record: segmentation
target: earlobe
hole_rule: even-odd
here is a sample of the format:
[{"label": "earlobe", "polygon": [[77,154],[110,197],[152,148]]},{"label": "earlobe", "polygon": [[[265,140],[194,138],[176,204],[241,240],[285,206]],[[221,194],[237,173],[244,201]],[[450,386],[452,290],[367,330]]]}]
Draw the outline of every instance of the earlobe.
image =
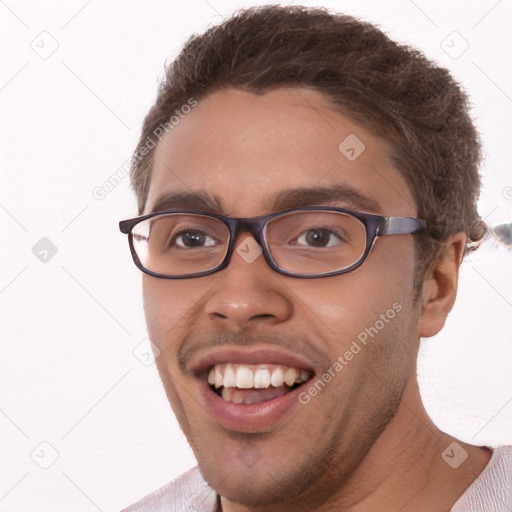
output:
[{"label": "earlobe", "polygon": [[431,264],[424,278],[422,289],[422,308],[418,326],[418,332],[421,337],[431,337],[438,333],[444,326],[446,319],[454,304],[457,292],[459,268],[462,261],[466,238],[463,232],[455,234],[448,238],[443,247]]}]

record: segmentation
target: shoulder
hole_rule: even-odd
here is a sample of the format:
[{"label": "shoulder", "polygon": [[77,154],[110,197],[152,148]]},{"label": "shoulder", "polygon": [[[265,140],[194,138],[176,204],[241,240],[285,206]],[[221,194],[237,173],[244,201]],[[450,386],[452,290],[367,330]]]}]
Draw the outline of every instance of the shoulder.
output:
[{"label": "shoulder", "polygon": [[186,510],[193,510],[199,512],[215,512],[217,497],[215,491],[209,487],[202,477],[198,468],[195,467],[164,486],[148,495],[136,503],[122,510],[122,512],[176,512]]},{"label": "shoulder", "polygon": [[504,446],[493,449],[493,455],[485,468],[482,472],[456,503],[452,509],[452,512],[508,512],[512,511],[512,446]]}]

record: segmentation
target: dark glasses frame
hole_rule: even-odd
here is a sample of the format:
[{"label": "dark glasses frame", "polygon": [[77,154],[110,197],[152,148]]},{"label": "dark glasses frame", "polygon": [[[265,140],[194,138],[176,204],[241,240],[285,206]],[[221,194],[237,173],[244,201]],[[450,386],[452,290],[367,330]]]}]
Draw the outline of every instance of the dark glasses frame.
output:
[{"label": "dark glasses frame", "polygon": [[[276,272],[288,276],[307,279],[333,276],[351,272],[363,264],[371,250],[376,238],[380,236],[410,234],[416,233],[424,230],[427,224],[424,220],[410,217],[384,217],[377,215],[346,208],[321,205],[317,206],[312,205],[280,211],[257,217],[247,218],[238,218],[230,217],[220,214],[198,210],[182,209],[167,210],[155,212],[119,222],[119,227],[121,232],[128,235],[131,254],[135,264],[140,270],[149,275],[160,278],[169,279],[182,279],[198,277],[212,274],[225,268],[229,265],[233,254],[238,233],[243,230],[252,234],[262,249],[263,256],[268,265]],[[308,211],[320,211],[342,213],[353,216],[364,224],[366,231],[366,245],[364,253],[358,261],[348,267],[341,269],[324,273],[310,274],[305,274],[288,271],[276,264],[270,253],[265,236],[265,227],[268,222],[292,212],[306,212]],[[180,275],[169,275],[157,273],[144,267],[140,261],[133,244],[133,228],[142,221],[167,214],[187,214],[200,215],[216,219],[224,223],[228,227],[230,235],[228,247],[224,260],[218,266],[197,273]]]}]

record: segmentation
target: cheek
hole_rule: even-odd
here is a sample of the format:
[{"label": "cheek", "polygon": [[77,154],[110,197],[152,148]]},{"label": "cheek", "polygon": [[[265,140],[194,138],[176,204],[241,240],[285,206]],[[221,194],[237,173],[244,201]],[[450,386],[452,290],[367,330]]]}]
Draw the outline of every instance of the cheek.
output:
[{"label": "cheek", "polygon": [[366,328],[371,326],[390,310],[409,311],[412,306],[414,265],[411,240],[394,238],[394,240],[378,240],[368,258],[360,268],[350,273],[323,279],[296,281],[293,285],[298,308],[302,310],[298,317],[309,321],[336,343],[344,339],[351,339]]},{"label": "cheek", "polygon": [[144,310],[148,332],[152,341],[161,351],[165,351],[172,347],[171,343],[173,339],[180,339],[180,335],[190,331],[191,321],[200,298],[197,294],[192,293],[190,283],[184,285],[175,281],[153,278],[149,276],[143,276],[143,294]]}]

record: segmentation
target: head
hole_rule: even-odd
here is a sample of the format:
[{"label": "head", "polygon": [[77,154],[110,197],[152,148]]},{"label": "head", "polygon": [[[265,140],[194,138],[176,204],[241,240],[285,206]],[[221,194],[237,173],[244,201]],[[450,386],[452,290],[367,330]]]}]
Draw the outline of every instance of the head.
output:
[{"label": "head", "polygon": [[[236,253],[227,269],[199,278],[170,280],[144,275],[144,303],[150,337],[161,353],[156,363],[171,404],[210,485],[230,500],[263,505],[301,492],[303,501],[332,492],[334,484],[352,474],[395,415],[403,392],[413,379],[419,338],[439,332],[455,299],[458,267],[464,254],[485,234],[476,206],[480,183],[478,172],[480,149],[477,135],[468,113],[468,99],[447,71],[430,62],[418,51],[396,44],[374,26],[347,16],[329,14],[325,10],[275,6],[245,10],[201,35],[192,37],[167,69],[154,106],[147,115],[133,160],[132,181],[141,214],[154,210],[162,197],[174,192],[197,193],[193,202],[178,206],[214,210],[232,217],[255,217],[292,206],[322,204],[327,190],[342,186],[358,194],[324,202],[388,216],[419,217],[428,223],[422,234],[378,238],[364,264],[354,272],[325,278],[303,280],[275,273],[260,257],[249,263]],[[211,368],[225,362],[296,367],[309,378],[293,401],[260,421],[256,408],[250,422],[238,422],[210,401],[207,380]],[[365,149],[352,161],[339,150],[340,143],[354,134]],[[303,190],[317,189],[307,199]],[[373,201],[377,210],[364,208]],[[242,233],[237,245],[249,235]]]},{"label": "head", "polygon": [[475,208],[481,186],[478,172],[481,156],[479,138],[469,114],[468,98],[448,71],[427,60],[419,51],[394,42],[375,26],[348,16],[331,14],[324,10],[274,6],[246,10],[199,36],[192,37],[178,56],[167,68],[155,103],[146,117],[138,146],[134,154],[131,176],[140,214],[144,211],[151,182],[154,151],[143,151],[148,139],[155,140],[155,131],[164,126],[172,130],[175,124],[169,120],[187,109],[190,100],[199,101],[216,91],[233,88],[261,94],[277,88],[304,87],[320,92],[333,103],[333,107],[372,133],[388,141],[391,159],[408,184],[418,208],[418,216],[428,221],[429,228],[423,235],[415,238],[416,248],[417,274],[420,279],[444,240],[453,234],[462,231],[466,236],[465,254],[485,235],[485,227]]}]

